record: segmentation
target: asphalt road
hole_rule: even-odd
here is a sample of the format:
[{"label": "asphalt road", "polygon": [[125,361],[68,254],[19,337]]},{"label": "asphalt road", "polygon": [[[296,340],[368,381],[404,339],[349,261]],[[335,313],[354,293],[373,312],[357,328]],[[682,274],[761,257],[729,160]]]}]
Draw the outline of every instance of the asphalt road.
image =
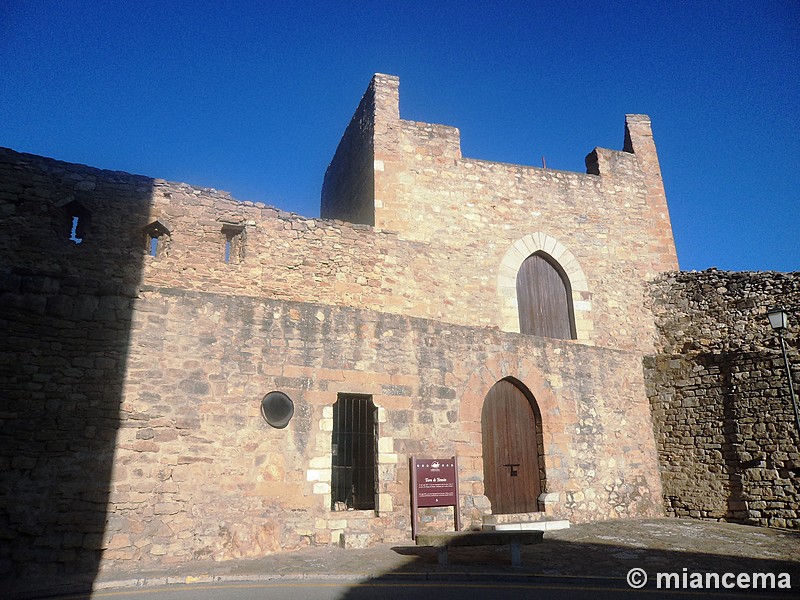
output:
[{"label": "asphalt road", "polygon": [[322,581],[231,582],[225,583],[163,586],[99,591],[95,593],[52,596],[53,600],[111,599],[116,600],[358,600],[416,600],[432,598],[436,600],[478,600],[532,598],[539,600],[568,599],[583,600],[609,600],[617,598],[636,598],[680,600],[695,600],[699,597],[716,599],[741,598],[788,599],[796,597],[796,590],[733,590],[729,591],[695,590],[661,590],[649,588],[637,590],[626,587],[618,581],[571,578],[538,579],[516,582],[393,582],[389,581],[357,583]]}]

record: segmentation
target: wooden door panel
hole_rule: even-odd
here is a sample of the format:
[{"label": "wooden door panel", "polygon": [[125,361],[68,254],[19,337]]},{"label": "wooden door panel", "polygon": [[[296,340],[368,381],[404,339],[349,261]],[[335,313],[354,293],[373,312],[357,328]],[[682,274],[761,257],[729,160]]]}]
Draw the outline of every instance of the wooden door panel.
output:
[{"label": "wooden door panel", "polygon": [[516,385],[506,380],[501,380],[494,385],[485,398],[482,414],[482,430],[484,465],[484,479],[485,493],[490,500],[495,514],[501,514],[537,511],[540,486],[536,424],[534,412],[526,396]]},{"label": "wooden door panel", "polygon": [[516,285],[519,316],[521,333],[560,339],[573,339],[572,319],[570,313],[571,299],[568,286],[561,274],[547,259],[537,253],[526,258],[518,271]]}]

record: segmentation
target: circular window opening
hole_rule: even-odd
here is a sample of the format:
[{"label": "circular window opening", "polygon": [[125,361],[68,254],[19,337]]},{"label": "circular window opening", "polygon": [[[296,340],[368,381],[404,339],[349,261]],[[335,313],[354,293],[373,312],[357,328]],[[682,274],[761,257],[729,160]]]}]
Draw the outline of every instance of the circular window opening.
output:
[{"label": "circular window opening", "polygon": [[294,409],[293,401],[285,394],[276,390],[265,395],[261,402],[261,413],[266,422],[271,426],[278,429],[286,428],[293,415]]}]

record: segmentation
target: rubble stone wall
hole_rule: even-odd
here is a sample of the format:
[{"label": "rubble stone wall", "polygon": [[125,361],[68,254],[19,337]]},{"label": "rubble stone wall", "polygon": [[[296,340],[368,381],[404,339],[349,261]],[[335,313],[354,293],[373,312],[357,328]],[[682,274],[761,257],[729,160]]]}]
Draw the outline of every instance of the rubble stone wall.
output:
[{"label": "rubble stone wall", "polygon": [[771,329],[766,316],[767,309],[783,304],[790,313],[790,325],[785,337],[795,389],[800,389],[800,355],[798,351],[800,307],[800,273],[740,273],[711,270],[699,273],[670,274],[659,279],[651,286],[653,309],[660,334],[661,353],[646,358],[646,373],[661,466],[667,514],[791,528],[800,528],[800,440],[789,393],[786,370],[776,334]]},{"label": "rubble stone wall", "polygon": [[[409,456],[459,457],[462,517],[477,527],[490,507],[484,495],[480,415],[484,398],[495,381],[512,376],[531,390],[542,412],[547,487],[560,495],[563,515],[574,522],[627,516],[652,516],[660,513],[660,488],[653,445],[636,433],[651,426],[635,355],[490,330],[446,325],[434,321],[363,310],[157,288],[144,290],[134,306],[131,344],[115,470],[111,491],[111,515],[107,543],[118,550],[105,558],[154,560],[153,551],[186,558],[206,553],[216,559],[259,554],[361,535],[372,541],[404,541],[410,536]],[[377,511],[331,511],[331,412],[338,393],[369,394],[379,409]],[[287,429],[271,429],[259,415],[259,399],[272,390],[285,391],[295,402],[295,415]],[[426,511],[423,528],[452,526],[452,509]],[[154,545],[139,549],[128,533],[139,522],[147,526],[140,536]]]}]

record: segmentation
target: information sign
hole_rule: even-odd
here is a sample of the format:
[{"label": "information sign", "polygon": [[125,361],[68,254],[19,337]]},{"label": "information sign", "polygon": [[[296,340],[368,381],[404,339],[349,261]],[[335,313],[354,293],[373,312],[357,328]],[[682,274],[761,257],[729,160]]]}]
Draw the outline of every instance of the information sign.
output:
[{"label": "information sign", "polygon": [[458,497],[458,472],[456,456],[446,459],[420,459],[412,456],[410,460],[411,465],[412,521],[412,538],[416,539],[416,531],[418,519],[417,509],[423,507],[454,506],[455,531],[460,530],[459,502]]},{"label": "information sign", "polygon": [[418,459],[415,466],[416,472],[416,494],[418,507],[447,506],[453,506],[457,504],[456,477],[455,463],[453,458],[444,460],[435,460]]}]

